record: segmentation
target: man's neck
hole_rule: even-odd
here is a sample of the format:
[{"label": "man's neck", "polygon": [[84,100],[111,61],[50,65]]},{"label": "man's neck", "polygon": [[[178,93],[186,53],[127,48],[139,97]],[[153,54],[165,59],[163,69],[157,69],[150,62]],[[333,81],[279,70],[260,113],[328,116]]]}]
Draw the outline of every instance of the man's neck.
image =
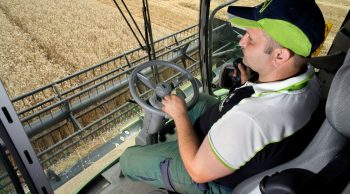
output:
[{"label": "man's neck", "polygon": [[278,81],[286,80],[286,79],[297,76],[307,71],[307,67],[305,64],[302,68],[298,69],[291,70],[291,69],[288,71],[280,71],[282,72],[275,71],[277,72],[272,72],[266,75],[259,75],[259,77],[257,81],[254,83],[264,83]]}]

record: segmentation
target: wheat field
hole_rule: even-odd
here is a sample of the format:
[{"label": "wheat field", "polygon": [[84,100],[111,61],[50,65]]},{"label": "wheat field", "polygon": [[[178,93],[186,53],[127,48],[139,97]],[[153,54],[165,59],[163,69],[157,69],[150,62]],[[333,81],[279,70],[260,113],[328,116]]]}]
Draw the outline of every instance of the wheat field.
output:
[{"label": "wheat field", "polygon": [[[120,54],[130,49],[139,47],[115,6],[112,0],[86,0],[82,1],[72,0],[51,1],[47,0],[1,0],[0,5],[0,58],[0,77],[11,97],[17,96],[91,66],[103,60]],[[150,0],[149,4],[151,15],[153,31],[155,39],[168,35],[185,27],[198,23],[198,11],[199,1],[173,0]],[[317,0],[327,20],[332,22],[334,26],[325,44],[324,55],[349,8],[350,0]],[[126,2],[137,23],[142,26],[141,1],[130,0]],[[262,1],[240,0],[236,5],[252,5]]]},{"label": "wheat field", "polygon": [[[39,1],[33,0],[1,0],[0,5],[0,45],[1,53],[0,61],[1,67],[0,76],[11,97],[19,95],[64,77],[68,75],[131,49],[138,47],[137,43],[112,1],[102,0],[92,0],[76,1],[65,0],[55,1],[43,0]],[[165,13],[169,1],[150,1],[153,29],[155,39],[159,38],[196,23],[198,12],[193,9],[197,5],[184,1],[178,1],[175,7],[166,14]],[[138,24],[142,24],[141,4],[136,0],[126,1]],[[184,15],[180,10],[186,10]],[[172,19],[179,18],[178,22]]]}]

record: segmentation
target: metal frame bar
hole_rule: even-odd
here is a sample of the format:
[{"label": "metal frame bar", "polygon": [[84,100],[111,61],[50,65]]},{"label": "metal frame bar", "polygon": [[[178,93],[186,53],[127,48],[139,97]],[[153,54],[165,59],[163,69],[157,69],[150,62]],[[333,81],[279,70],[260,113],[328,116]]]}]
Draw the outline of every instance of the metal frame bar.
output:
[{"label": "metal frame bar", "polygon": [[0,119],[0,135],[2,139],[8,147],[15,161],[18,168],[23,176],[23,177],[31,192],[34,193],[44,194],[53,193],[53,191],[46,176],[32,147],[28,138],[23,129],[23,127],[11,102],[7,95],[4,86],[0,81],[0,100],[1,104]]}]

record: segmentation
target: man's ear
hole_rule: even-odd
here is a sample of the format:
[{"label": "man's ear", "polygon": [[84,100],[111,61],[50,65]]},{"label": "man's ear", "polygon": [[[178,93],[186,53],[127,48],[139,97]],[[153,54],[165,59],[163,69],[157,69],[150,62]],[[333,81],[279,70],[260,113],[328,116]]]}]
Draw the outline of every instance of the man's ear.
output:
[{"label": "man's ear", "polygon": [[293,57],[293,55],[291,51],[290,51],[286,48],[276,48],[274,53],[274,65],[278,65],[283,64],[289,60],[289,59]]}]

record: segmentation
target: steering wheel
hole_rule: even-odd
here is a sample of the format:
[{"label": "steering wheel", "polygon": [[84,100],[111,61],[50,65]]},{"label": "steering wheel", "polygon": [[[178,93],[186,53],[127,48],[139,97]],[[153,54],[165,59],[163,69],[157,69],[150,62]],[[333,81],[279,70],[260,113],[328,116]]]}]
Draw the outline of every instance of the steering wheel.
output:
[{"label": "steering wheel", "polygon": [[[174,63],[166,61],[156,60],[152,60],[154,61],[149,61],[135,68],[129,77],[129,86],[130,92],[135,101],[146,111],[148,111],[157,115],[166,117],[167,115],[161,110],[162,106],[161,101],[166,95],[170,95],[171,91],[179,86],[184,80],[189,80],[192,86],[193,90],[193,95],[190,101],[186,103],[188,108],[194,105],[198,99],[199,93],[199,89],[196,80],[190,72],[184,68],[179,66]],[[162,66],[174,69],[181,73],[179,77],[178,77],[170,84],[165,82],[161,82],[157,84],[153,83],[146,75],[142,73],[147,68],[151,67],[154,66]],[[136,91],[135,83],[138,78],[142,82],[149,88],[155,92],[155,96],[153,96],[149,99],[150,105],[140,98],[139,94]]]}]

